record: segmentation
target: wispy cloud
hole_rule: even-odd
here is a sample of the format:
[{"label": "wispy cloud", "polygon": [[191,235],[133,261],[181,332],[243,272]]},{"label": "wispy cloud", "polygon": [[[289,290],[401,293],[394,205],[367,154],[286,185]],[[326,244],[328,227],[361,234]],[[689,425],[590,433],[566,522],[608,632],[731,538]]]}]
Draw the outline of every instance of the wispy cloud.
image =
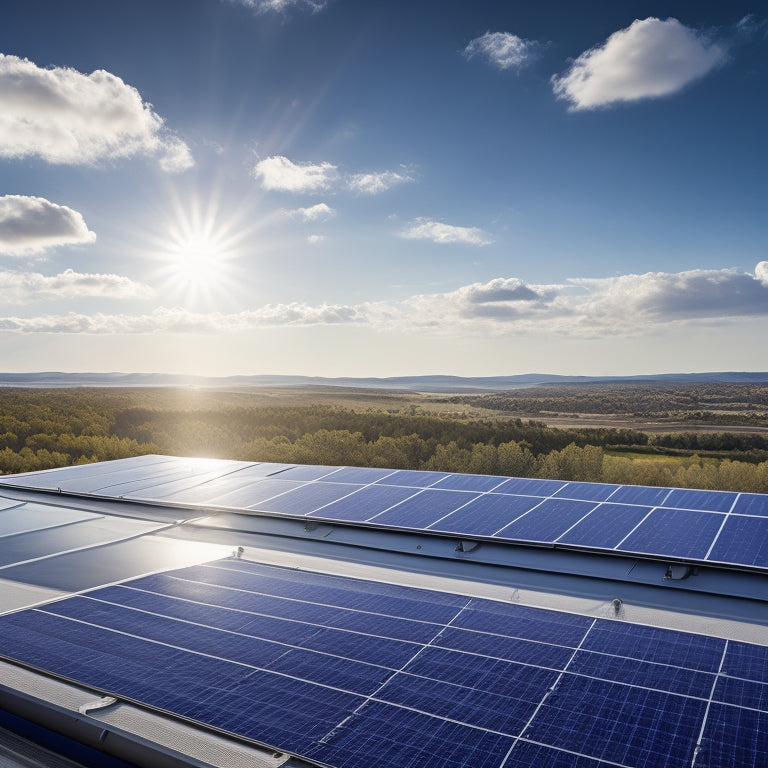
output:
[{"label": "wispy cloud", "polygon": [[476,227],[467,227],[451,225],[424,218],[417,218],[404,230],[400,233],[401,237],[408,239],[427,239],[437,243],[459,243],[482,246],[490,244],[492,240],[484,231]]},{"label": "wispy cloud", "polygon": [[257,162],[254,171],[255,177],[260,181],[262,188],[269,190],[301,193],[325,191],[332,187],[339,175],[337,167],[329,162],[313,163],[296,163],[283,156],[272,156]]},{"label": "wispy cloud", "polygon": [[88,297],[116,299],[150,299],[154,292],[150,286],[136,282],[126,277],[112,274],[98,274],[78,273],[69,269],[57,275],[49,276],[32,272],[17,272],[6,270],[0,270],[0,302],[10,304],[22,305],[44,300],[70,299]]},{"label": "wispy cloud", "polygon": [[107,71],[98,70],[87,75],[70,68],[57,67],[45,69],[26,59],[0,53],[0,156],[8,158],[38,157],[53,164],[90,165],[103,161],[140,155],[158,157],[161,167],[168,172],[183,171],[194,164],[189,147],[165,127],[164,122],[142,98],[138,91]]},{"label": "wispy cloud", "polygon": [[541,44],[535,41],[523,39],[508,32],[488,32],[483,35],[472,40],[463,51],[464,56],[469,59],[476,57],[484,58],[492,65],[502,70],[513,69],[519,70],[537,56],[541,48]]},{"label": "wispy cloud", "polygon": [[571,110],[589,110],[617,103],[670,95],[680,90],[693,81],[705,75],[726,59],[725,48],[703,34],[685,26],[673,18],[662,20],[652,17],[644,20],[636,20],[629,27],[613,33],[605,42],[581,54],[563,75],[552,77],[553,90],[558,97],[569,101]]},{"label": "wispy cloud", "polygon": [[311,244],[317,244],[324,241],[327,237],[325,235],[313,234],[307,237],[307,241]]},{"label": "wispy cloud", "polygon": [[414,181],[412,175],[406,172],[383,171],[383,172],[353,174],[348,177],[346,182],[349,189],[365,194],[374,195],[388,190],[394,186]]},{"label": "wispy cloud", "polygon": [[[29,333],[152,334],[211,334],[290,326],[342,325],[353,324],[383,332],[513,336],[520,334],[586,338],[639,336],[661,328],[705,323],[715,325],[746,318],[768,317],[768,261],[763,261],[750,273],[735,269],[692,270],[675,273],[653,272],[598,279],[570,278],[558,284],[528,284],[517,278],[496,278],[484,283],[470,284],[449,292],[413,295],[400,301],[372,301],[355,305],[333,304],[312,305],[301,303],[275,304],[236,313],[195,313],[182,308],[160,308],[143,315],[70,314],[33,317],[0,317],[0,330]],[[63,274],[54,278],[31,277],[53,294],[56,289],[51,281],[59,280],[66,285],[58,291],[75,290],[74,283],[91,277],[94,295],[100,281],[107,285],[112,279],[115,293],[145,290],[146,286],[130,286],[115,276]],[[35,286],[22,289],[30,296]]]},{"label": "wispy cloud", "polygon": [[262,188],[268,190],[298,193],[307,193],[328,191],[333,189],[344,188],[360,193],[372,195],[381,193],[397,185],[414,181],[412,173],[404,167],[399,171],[386,171],[348,174],[342,174],[337,166],[325,161],[317,163],[297,163],[284,156],[271,156],[257,162],[254,169],[254,177],[260,181]]},{"label": "wispy cloud", "polygon": [[0,252],[12,256],[25,256],[39,254],[49,248],[66,245],[90,243],[96,240],[96,234],[89,230],[81,214],[69,207],[53,203],[44,198],[38,197],[13,195],[0,196]]},{"label": "wispy cloud", "polygon": [[328,4],[327,0],[231,0],[239,3],[260,13],[276,12],[283,13],[293,8],[304,8],[309,10],[314,13],[322,11]]},{"label": "wispy cloud", "polygon": [[336,213],[333,208],[324,203],[319,203],[309,207],[304,207],[287,211],[288,215],[298,217],[307,222],[323,221],[333,217]]}]

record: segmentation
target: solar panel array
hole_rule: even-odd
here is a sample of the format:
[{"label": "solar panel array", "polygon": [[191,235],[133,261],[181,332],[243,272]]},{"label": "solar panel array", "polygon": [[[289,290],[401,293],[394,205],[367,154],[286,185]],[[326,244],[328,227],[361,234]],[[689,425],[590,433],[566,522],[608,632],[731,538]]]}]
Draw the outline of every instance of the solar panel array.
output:
[{"label": "solar panel array", "polygon": [[74,467],[4,479],[4,483],[125,499],[238,510],[248,512],[508,542],[536,544],[768,570],[768,495],[762,494],[574,482],[419,471],[178,459],[169,457],[149,456],[92,466]]},{"label": "solar panel array", "polygon": [[671,768],[763,765],[768,751],[768,647],[599,618],[271,566],[231,559],[129,581],[0,618],[0,645],[6,657],[112,695],[156,708],[336,768],[521,768],[526,765],[541,768]]}]

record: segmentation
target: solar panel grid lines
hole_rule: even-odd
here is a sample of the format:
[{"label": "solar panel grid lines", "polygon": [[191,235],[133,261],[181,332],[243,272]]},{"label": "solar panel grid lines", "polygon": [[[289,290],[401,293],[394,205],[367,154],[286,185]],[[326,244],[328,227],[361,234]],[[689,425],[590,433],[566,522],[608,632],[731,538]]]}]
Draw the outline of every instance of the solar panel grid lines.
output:
[{"label": "solar panel grid lines", "polygon": [[[726,752],[709,742],[728,726],[739,735],[743,754],[754,753],[767,711],[743,706],[763,706],[768,670],[768,648],[651,627],[457,595],[228,559],[94,590],[85,597],[63,599],[40,611],[24,611],[0,619],[1,646],[19,659],[127,697],[337,768],[359,767],[438,768],[513,768],[535,753],[538,766],[659,768],[690,764],[700,731],[708,756]],[[321,645],[343,612],[360,628],[373,617],[380,637],[366,631],[344,633],[350,642]],[[245,609],[197,603],[189,597],[196,590],[208,601],[213,588],[247,603]],[[271,617],[247,613],[263,599],[256,591],[269,593]],[[426,630],[416,643],[395,641],[408,625]],[[301,607],[304,629],[284,618],[285,605]],[[386,665],[379,655],[381,638],[395,651]],[[184,598],[162,594],[180,583]],[[134,607],[152,616],[137,622]],[[702,730],[702,717],[708,703],[711,715]],[[322,653],[304,641],[320,639]],[[748,700],[724,703],[743,692]],[[718,736],[730,744],[734,734]]]},{"label": "solar panel grid lines", "polygon": [[721,524],[713,538],[709,547],[703,558],[705,560],[709,559],[710,556],[730,515],[732,515],[741,496],[741,494],[737,493],[730,507],[723,518]]},{"label": "solar panel grid lines", "polygon": [[717,672],[713,679],[701,725],[690,766],[694,766],[701,751],[707,722],[713,699],[728,651],[728,640],[724,640],[723,650]]}]

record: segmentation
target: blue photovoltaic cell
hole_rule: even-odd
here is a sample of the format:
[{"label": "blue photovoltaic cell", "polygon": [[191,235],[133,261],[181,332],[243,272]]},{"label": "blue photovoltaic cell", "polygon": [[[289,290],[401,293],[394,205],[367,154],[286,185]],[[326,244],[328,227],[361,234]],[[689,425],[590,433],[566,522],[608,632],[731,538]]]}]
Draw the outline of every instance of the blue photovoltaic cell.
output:
[{"label": "blue photovoltaic cell", "polygon": [[651,662],[671,665],[704,672],[717,672],[721,661],[725,643],[722,639],[647,626],[635,625],[622,622],[606,622],[597,623],[587,635],[581,647],[585,650],[589,650]]},{"label": "blue photovoltaic cell", "polygon": [[727,519],[708,558],[709,561],[737,564],[744,564],[768,567],[768,518],[761,518],[730,515]]},{"label": "blue photovoltaic cell", "polygon": [[598,768],[595,759],[637,768],[667,768],[691,764],[717,670],[722,667],[702,740],[701,765],[753,765],[764,752],[766,714],[743,707],[765,708],[768,648],[578,615],[229,559],[138,579],[0,617],[0,648],[5,656],[124,699],[133,700],[337,768],[504,768],[534,765],[538,768]]},{"label": "blue photovoltaic cell", "polygon": [[269,476],[283,480],[306,481],[312,481],[321,478],[332,480],[332,474],[340,468],[333,466],[309,465],[297,465],[284,470],[277,470]]},{"label": "blue photovoltaic cell", "polygon": [[568,673],[572,673],[674,693],[706,699],[710,694],[715,678],[713,673],[696,671],[667,664],[661,664],[629,658],[580,650],[575,655],[568,669]]},{"label": "blue photovoltaic cell", "polygon": [[419,492],[418,489],[379,485],[366,486],[346,497],[331,503],[316,512],[313,516],[329,519],[362,522],[373,517]]},{"label": "blue photovoltaic cell", "polygon": [[465,506],[436,523],[432,526],[431,530],[490,536],[541,502],[541,498],[526,496],[511,496],[499,494],[486,494],[475,499]]},{"label": "blue photovoltaic cell", "polygon": [[441,719],[425,714],[397,708],[379,702],[371,702],[334,732],[332,739],[305,755],[324,764],[348,768],[469,768],[499,768],[513,742],[513,738]]},{"label": "blue photovoltaic cell", "polygon": [[669,494],[671,489],[662,487],[630,486],[622,486],[611,495],[611,503],[637,504],[645,506],[654,506],[661,505],[665,499]]},{"label": "blue photovoltaic cell", "polygon": [[425,471],[405,470],[399,470],[376,482],[384,484],[411,487],[424,488],[432,486],[442,479],[446,477],[446,473]]},{"label": "blue photovoltaic cell", "polygon": [[388,469],[353,467],[344,467],[321,479],[321,482],[328,481],[342,483],[364,484],[365,485],[381,480],[392,474],[394,470]]},{"label": "blue photovoltaic cell", "polygon": [[678,508],[722,512],[729,512],[737,496],[734,492],[681,489],[673,489],[663,504],[664,507],[673,507]]},{"label": "blue photovoltaic cell", "polygon": [[722,669],[722,674],[758,681],[768,682],[768,646],[761,646],[740,642],[730,641]]},{"label": "blue photovoltaic cell", "polygon": [[625,766],[653,766],[657,768],[678,768],[691,765],[696,742],[706,706],[705,701],[566,674],[545,700],[525,734],[528,739]]},{"label": "blue photovoltaic cell", "polygon": [[477,498],[477,494],[459,491],[441,491],[427,489],[415,495],[389,510],[371,519],[370,522],[380,525],[425,529],[446,515]]},{"label": "blue photovoltaic cell", "polygon": [[546,542],[552,542],[591,511],[595,507],[595,503],[560,499],[547,499],[513,523],[506,526],[496,534],[497,538]]},{"label": "blue photovoltaic cell", "polygon": [[578,499],[588,501],[606,501],[620,486],[595,483],[583,482],[569,482],[553,496],[560,498]]},{"label": "blue photovoltaic cell", "polygon": [[715,701],[768,711],[768,676],[766,676],[766,683],[760,683],[749,680],[722,677],[718,678],[717,686],[713,697]]},{"label": "blue photovoltaic cell", "polygon": [[508,479],[508,478],[500,476],[461,474],[454,474],[447,477],[432,486],[436,488],[455,490],[466,490],[482,492],[490,491]]},{"label": "blue photovoltaic cell", "polygon": [[[702,750],[696,762],[709,768],[761,768],[766,765],[766,755],[768,755],[768,713],[713,703],[708,714],[702,740]],[[746,733],[753,735],[749,738],[743,738]]]},{"label": "blue photovoltaic cell", "polygon": [[250,506],[261,511],[294,515],[305,515],[354,492],[359,486],[348,484],[322,483],[308,483],[289,492],[260,502]]},{"label": "blue photovoltaic cell", "polygon": [[741,493],[733,509],[733,514],[752,515],[768,517],[768,494],[761,494]]},{"label": "blue photovoltaic cell", "polygon": [[554,494],[565,485],[565,482],[552,480],[523,478],[511,478],[496,488],[495,493],[515,494],[547,497]]},{"label": "blue photovoltaic cell", "polygon": [[725,515],[677,509],[657,508],[622,542],[616,548],[621,551],[662,555],[694,559],[704,559],[724,520]]},{"label": "blue photovoltaic cell", "polygon": [[624,504],[604,503],[597,507],[586,517],[557,539],[556,542],[590,547],[611,549],[618,545],[643,519],[650,512],[652,508]]}]

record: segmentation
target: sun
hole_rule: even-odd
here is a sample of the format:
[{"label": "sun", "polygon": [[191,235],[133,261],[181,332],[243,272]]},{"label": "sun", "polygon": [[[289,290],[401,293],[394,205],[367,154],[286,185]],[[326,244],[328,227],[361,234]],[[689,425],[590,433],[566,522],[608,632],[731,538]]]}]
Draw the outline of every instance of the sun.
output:
[{"label": "sun", "polygon": [[219,281],[222,271],[226,266],[226,250],[216,236],[201,234],[192,234],[176,241],[169,254],[169,270],[180,283],[179,289],[196,291]]}]

